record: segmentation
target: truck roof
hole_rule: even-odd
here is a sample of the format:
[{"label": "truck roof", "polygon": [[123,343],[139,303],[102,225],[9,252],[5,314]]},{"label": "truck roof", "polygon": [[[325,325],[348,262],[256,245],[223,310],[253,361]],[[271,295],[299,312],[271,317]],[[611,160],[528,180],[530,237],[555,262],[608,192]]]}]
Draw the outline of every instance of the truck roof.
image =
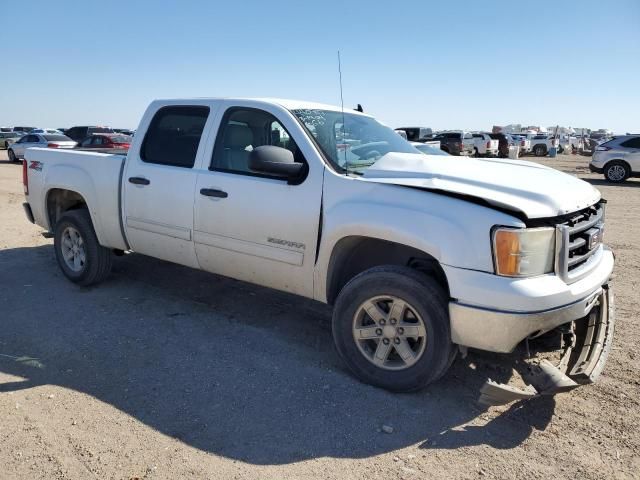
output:
[{"label": "truck roof", "polygon": [[[341,112],[343,110],[338,106],[314,102],[299,100],[274,98],[228,97],[201,97],[197,98],[184,98],[158,99],[153,102],[174,104],[183,103],[186,101],[205,101],[209,100],[228,101],[256,102],[256,104],[277,104],[289,110],[304,109],[316,109]],[[344,111],[352,114],[371,116],[345,106]]]}]

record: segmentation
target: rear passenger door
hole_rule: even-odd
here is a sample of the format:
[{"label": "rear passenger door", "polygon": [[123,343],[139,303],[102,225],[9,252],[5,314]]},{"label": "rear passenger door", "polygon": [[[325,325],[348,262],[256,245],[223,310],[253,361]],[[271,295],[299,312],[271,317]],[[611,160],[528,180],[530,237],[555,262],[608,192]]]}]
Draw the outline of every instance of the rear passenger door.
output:
[{"label": "rear passenger door", "polygon": [[202,153],[207,122],[213,114],[211,105],[172,105],[160,108],[150,121],[143,139],[137,139],[137,143],[130,149],[123,180],[124,205],[123,212],[123,222],[130,247],[137,252],[192,267],[198,267],[193,240],[193,206],[198,160]]}]

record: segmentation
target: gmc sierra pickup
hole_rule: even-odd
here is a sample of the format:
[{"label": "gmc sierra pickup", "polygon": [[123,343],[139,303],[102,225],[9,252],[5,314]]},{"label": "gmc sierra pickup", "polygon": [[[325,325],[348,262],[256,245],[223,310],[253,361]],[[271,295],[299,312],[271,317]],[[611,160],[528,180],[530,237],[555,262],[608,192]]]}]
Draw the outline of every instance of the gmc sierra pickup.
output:
[{"label": "gmc sierra pickup", "polygon": [[362,381],[395,391],[413,391],[434,382],[446,372],[457,354],[470,348],[499,353],[518,352],[524,344],[551,337],[550,350],[524,357],[526,389],[488,380],[481,391],[481,401],[488,405],[564,391],[596,380],[605,363],[613,336],[613,305],[609,280],[615,260],[612,253],[602,242],[605,203],[597,189],[577,178],[537,164],[520,161],[460,158],[453,162],[421,153],[393,131],[366,114],[308,102],[265,99],[179,99],[153,102],[145,112],[127,156],[33,148],[27,150],[23,166],[26,216],[53,236],[56,259],[66,278],[81,285],[97,284],[109,275],[113,253],[135,252],[333,304],[332,330],[337,350],[350,370]]}]

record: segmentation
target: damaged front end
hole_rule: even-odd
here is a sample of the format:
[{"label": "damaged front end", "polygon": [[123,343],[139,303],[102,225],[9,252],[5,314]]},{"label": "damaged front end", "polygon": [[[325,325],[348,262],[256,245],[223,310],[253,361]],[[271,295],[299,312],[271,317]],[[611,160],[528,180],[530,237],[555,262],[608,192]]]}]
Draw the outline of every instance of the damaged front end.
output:
[{"label": "damaged front end", "polygon": [[561,325],[548,332],[525,339],[514,353],[515,359],[514,369],[519,373],[525,386],[520,387],[488,379],[480,390],[479,403],[489,406],[501,405],[520,400],[546,395],[553,395],[571,390],[581,385],[592,383],[598,378],[604,367],[611,347],[614,330],[614,311],[613,294],[609,286],[605,284],[599,294],[591,300],[592,304],[587,306],[588,314],[583,317]]}]

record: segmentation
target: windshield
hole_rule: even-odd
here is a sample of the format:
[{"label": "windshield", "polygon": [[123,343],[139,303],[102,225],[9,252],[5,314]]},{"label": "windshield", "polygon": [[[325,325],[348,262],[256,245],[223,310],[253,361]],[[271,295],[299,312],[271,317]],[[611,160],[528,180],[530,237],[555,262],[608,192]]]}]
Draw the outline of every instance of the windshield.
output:
[{"label": "windshield", "polygon": [[315,109],[297,109],[292,112],[302,121],[333,165],[338,168],[359,173],[358,170],[369,167],[385,154],[392,152],[418,154],[418,151],[392,129],[381,124],[373,118],[362,115]]},{"label": "windshield", "polygon": [[422,153],[428,155],[441,155],[448,156],[449,154],[434,146],[426,144],[422,144],[418,145],[414,145],[414,147]]}]

